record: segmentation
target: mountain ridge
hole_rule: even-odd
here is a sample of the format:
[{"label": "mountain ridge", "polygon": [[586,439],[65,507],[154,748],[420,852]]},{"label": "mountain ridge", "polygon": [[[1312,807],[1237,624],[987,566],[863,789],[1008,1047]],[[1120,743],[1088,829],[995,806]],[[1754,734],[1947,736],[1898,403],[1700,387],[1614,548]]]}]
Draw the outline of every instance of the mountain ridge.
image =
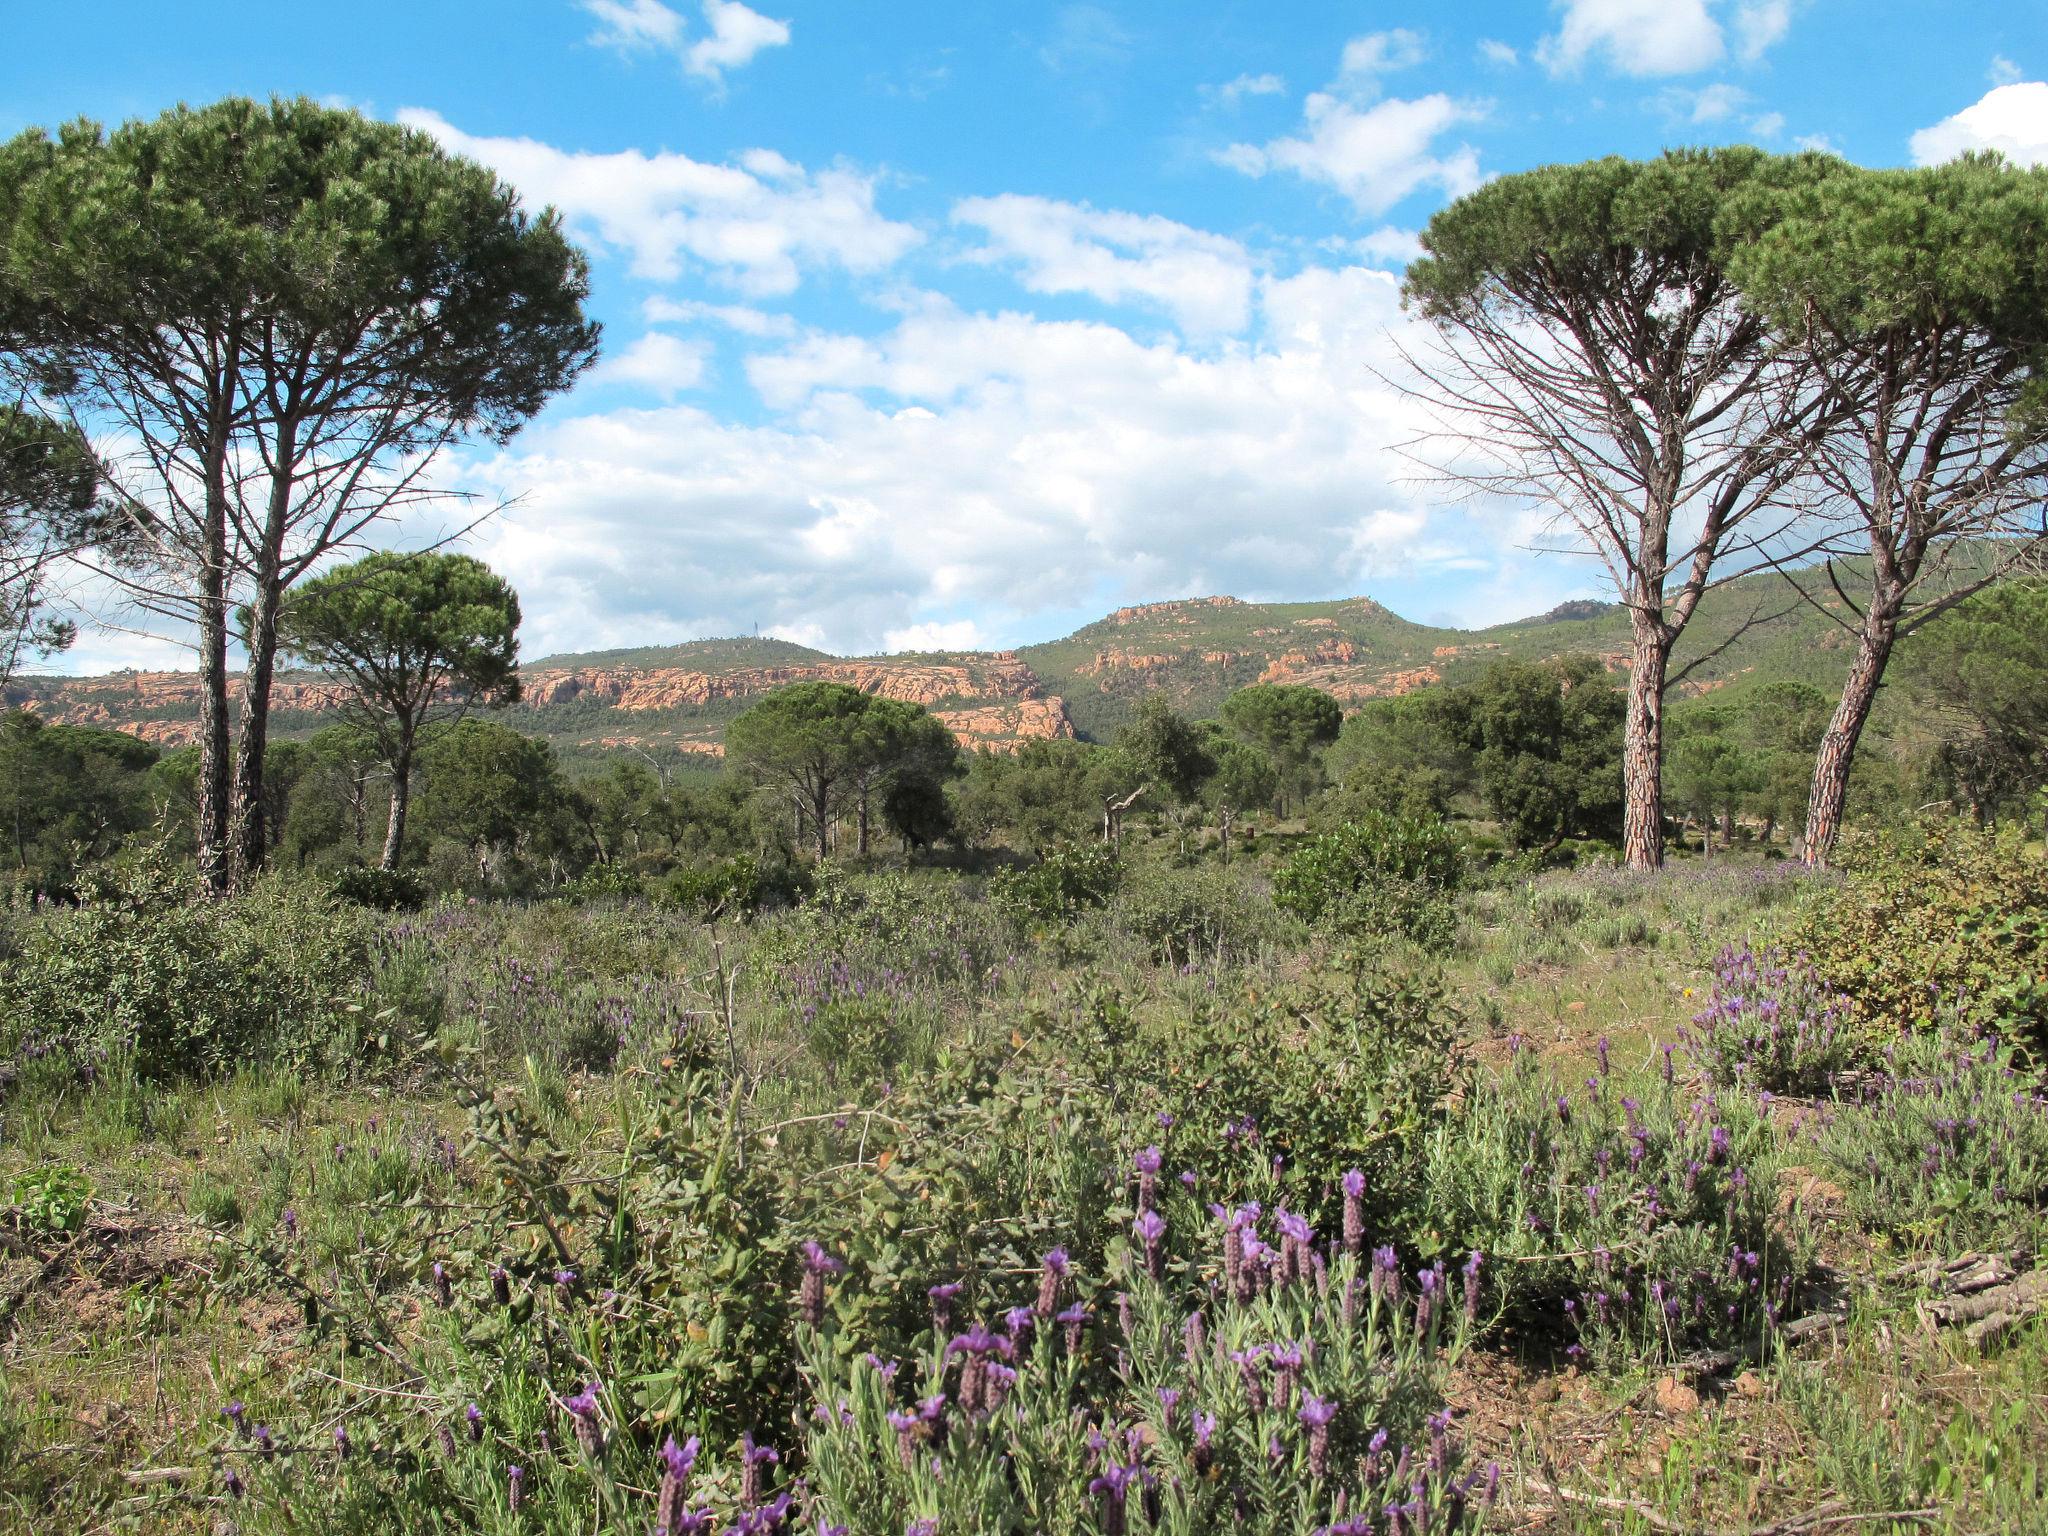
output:
[{"label": "mountain ridge", "polygon": [[[697,761],[722,753],[723,725],[765,691],[797,681],[836,681],[931,708],[966,745],[1011,751],[1031,739],[1108,738],[1142,695],[1157,691],[1197,718],[1213,715],[1229,691],[1263,681],[1324,687],[1345,706],[1471,676],[1493,660],[1587,652],[1621,673],[1627,666],[1628,615],[1619,605],[1579,599],[1527,618],[1471,630],[1414,623],[1364,595],[1317,602],[1259,603],[1218,595],[1125,606],[1058,639],[1009,649],[843,657],[773,637],[729,637],[544,656],[521,666],[524,698],[505,718],[572,755],[624,749],[671,751]],[[1847,668],[1839,631],[1812,604],[1798,602],[1766,615],[1774,596],[1789,597],[1778,577],[1750,577],[1709,594],[1680,646],[1679,665],[1694,664],[1682,687],[1689,694],[1781,677],[1826,684]],[[123,671],[87,677],[18,676],[5,702],[33,708],[53,723],[95,724],[174,746],[196,738],[197,675]],[[275,684],[273,730],[286,738],[315,729],[340,700],[335,684],[312,673],[285,673]]]}]

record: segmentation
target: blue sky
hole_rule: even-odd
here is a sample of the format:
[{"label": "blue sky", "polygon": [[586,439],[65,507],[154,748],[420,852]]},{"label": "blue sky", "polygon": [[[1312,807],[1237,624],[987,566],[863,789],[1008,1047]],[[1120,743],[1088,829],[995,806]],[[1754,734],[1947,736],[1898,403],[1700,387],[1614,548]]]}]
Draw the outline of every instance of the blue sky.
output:
[{"label": "blue sky", "polygon": [[[556,202],[590,252],[606,360],[507,448],[451,460],[449,482],[514,504],[469,541],[521,589],[528,656],[754,629],[845,651],[1013,644],[1057,635],[1119,603],[1219,591],[1275,600],[1369,594],[1419,620],[1488,624],[1601,590],[1589,563],[1528,552],[1541,531],[1528,508],[1446,503],[1397,451],[1415,425],[1381,377],[1400,345],[1399,270],[1429,213],[1486,178],[1551,161],[1714,141],[1824,147],[1871,165],[1937,160],[1977,144],[2048,161],[2048,7],[2037,0],[1539,0],[1457,5],[1108,0],[1088,4],[526,0],[481,4],[230,5],[96,2],[12,16],[0,81],[0,132],[90,115],[107,122],[230,94],[304,93],[403,120],[492,165],[535,203]],[[70,668],[178,661],[170,644],[110,632],[82,640]]]}]

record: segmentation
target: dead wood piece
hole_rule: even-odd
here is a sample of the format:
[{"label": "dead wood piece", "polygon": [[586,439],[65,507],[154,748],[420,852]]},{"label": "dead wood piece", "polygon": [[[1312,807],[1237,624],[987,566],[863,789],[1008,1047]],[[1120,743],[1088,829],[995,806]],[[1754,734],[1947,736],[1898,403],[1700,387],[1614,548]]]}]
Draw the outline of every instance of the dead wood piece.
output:
[{"label": "dead wood piece", "polygon": [[1946,1296],[1920,1303],[1922,1317],[1942,1325],[1972,1324],[2002,1316],[2016,1320],[2048,1308],[2048,1268],[2033,1271],[2014,1280],[1965,1295]]}]

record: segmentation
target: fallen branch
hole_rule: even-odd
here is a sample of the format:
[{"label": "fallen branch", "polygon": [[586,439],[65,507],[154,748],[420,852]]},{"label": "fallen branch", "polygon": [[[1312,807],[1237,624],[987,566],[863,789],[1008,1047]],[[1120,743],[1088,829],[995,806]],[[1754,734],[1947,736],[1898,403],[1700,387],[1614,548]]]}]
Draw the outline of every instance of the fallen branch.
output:
[{"label": "fallen branch", "polygon": [[1946,1326],[1965,1325],[1965,1336],[1975,1345],[1991,1341],[2029,1317],[2048,1309],[2048,1269],[2036,1270],[2007,1283],[1993,1285],[1970,1294],[1944,1296],[1918,1304],[1917,1312],[1925,1323]]}]

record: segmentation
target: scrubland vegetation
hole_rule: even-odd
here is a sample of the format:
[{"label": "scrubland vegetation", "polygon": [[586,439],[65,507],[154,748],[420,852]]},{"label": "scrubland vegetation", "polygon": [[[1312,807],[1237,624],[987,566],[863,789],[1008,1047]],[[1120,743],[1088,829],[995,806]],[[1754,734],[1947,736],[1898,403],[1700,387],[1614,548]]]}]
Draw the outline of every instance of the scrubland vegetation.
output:
[{"label": "scrubland vegetation", "polygon": [[[2047,1528],[2048,868],[2041,855],[2044,588],[2037,580],[2045,181],[1986,157],[1907,174],[1736,149],[1552,168],[1491,182],[1432,220],[1406,294],[1443,346],[1425,383],[1470,490],[1542,504],[1606,564],[1629,623],[1628,656],[1516,655],[1396,699],[1256,683],[1197,712],[1156,691],[1090,709],[1091,739],[969,755],[924,707],[829,681],[773,689],[733,713],[715,770],[625,752],[579,771],[487,711],[517,696],[518,596],[480,562],[442,551],[344,561],[366,529],[431,497],[426,466],[462,437],[507,438],[595,359],[585,263],[554,217],[414,132],[311,102],[229,103],[0,145],[0,342],[21,402],[3,420],[4,676],[69,638],[44,576],[72,557],[193,630],[201,664],[197,747],[178,753],[22,709],[0,724],[0,830],[12,851],[0,938],[0,1510],[20,1529],[299,1533],[1382,1533],[1506,1530],[1997,1532]],[[1705,601],[1741,571],[1781,580],[1846,636],[1827,683],[1760,675],[1690,698],[1680,640]],[[335,690],[318,731],[272,741],[273,672],[295,658]]]},{"label": "scrubland vegetation", "polygon": [[[2018,1530],[2042,1518],[2042,1321],[2022,1316],[1972,1334],[1920,1324],[1952,1259],[1983,1253],[2024,1270],[2048,1212],[2048,1125],[2038,1012],[1957,965],[2048,915],[2036,847],[1947,823],[1869,838],[1835,877],[1723,857],[1647,876],[1605,867],[1531,873],[1446,840],[1429,879],[1379,881],[1427,832],[1389,815],[1329,836],[1265,833],[1252,854],[1190,853],[1168,819],[1126,828],[1122,857],[1056,854],[1025,872],[817,865],[800,900],[697,910],[588,893],[375,912],[283,875],[234,902],[191,905],[159,856],[136,856],[81,908],[19,914],[7,932],[8,1391],[0,1495],[23,1522],[257,1531],[774,1529],[937,1530],[1751,1528],[1841,1514],[1875,1529]],[[1953,986],[1893,988],[1898,974],[1952,975]],[[2032,951],[1994,974],[2039,984]]]}]

